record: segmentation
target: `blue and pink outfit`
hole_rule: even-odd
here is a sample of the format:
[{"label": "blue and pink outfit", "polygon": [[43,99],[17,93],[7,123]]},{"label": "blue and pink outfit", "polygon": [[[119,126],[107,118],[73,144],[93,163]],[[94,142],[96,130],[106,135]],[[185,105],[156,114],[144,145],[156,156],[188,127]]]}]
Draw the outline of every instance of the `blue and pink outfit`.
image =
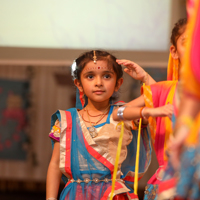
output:
[{"label": "blue and pink outfit", "polygon": [[[76,108],[72,108],[66,111],[59,110],[52,116],[51,129],[49,136],[52,140],[52,144],[56,141],[60,142],[60,168],[67,182],[60,196],[60,200],[108,200],[111,192],[112,181],[112,177],[117,149],[119,137],[121,129],[117,122],[113,120],[111,115],[115,105],[111,105],[106,122],[95,126],[98,134],[95,138],[92,138],[85,123]],[[126,184],[131,184],[134,182],[135,160],[137,145],[137,140],[138,130],[133,130],[134,124],[130,121],[125,121],[123,142],[119,162],[114,194],[114,199],[124,200],[129,199],[138,199],[137,195],[134,195],[133,190]],[[151,157],[151,151],[150,140],[146,127],[142,131],[141,135],[139,171],[139,179],[144,175],[150,163]]]}]

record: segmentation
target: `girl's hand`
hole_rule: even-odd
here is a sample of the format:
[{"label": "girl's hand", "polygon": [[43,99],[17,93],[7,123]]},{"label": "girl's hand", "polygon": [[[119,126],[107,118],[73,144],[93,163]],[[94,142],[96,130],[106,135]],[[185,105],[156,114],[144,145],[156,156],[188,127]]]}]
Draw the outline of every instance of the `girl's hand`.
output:
[{"label": "girl's hand", "polygon": [[143,82],[147,81],[146,80],[146,78],[147,74],[145,70],[137,64],[129,60],[124,60],[125,59],[121,60],[116,60],[117,63],[121,65],[123,65],[127,68],[124,69],[124,73],[125,72],[131,76],[133,78],[137,80],[139,80]]},{"label": "girl's hand", "polygon": [[177,170],[180,168],[180,161],[181,147],[178,141],[177,142],[173,135],[170,135],[169,140],[167,146],[168,146],[167,150],[168,148],[169,155],[170,157],[169,158],[174,169]]},{"label": "girl's hand", "polygon": [[177,170],[180,168],[180,158],[182,151],[184,142],[189,133],[189,131],[188,127],[182,126],[180,126],[177,130],[175,127],[174,135],[171,135],[169,139],[168,144],[167,144],[169,152],[172,165],[176,171]]},{"label": "girl's hand", "polygon": [[150,108],[146,107],[143,112],[143,114],[147,119],[149,116],[156,117],[166,117],[166,116],[170,118],[170,119],[172,118],[173,110],[173,106],[172,104],[168,104],[163,106],[155,108]]}]

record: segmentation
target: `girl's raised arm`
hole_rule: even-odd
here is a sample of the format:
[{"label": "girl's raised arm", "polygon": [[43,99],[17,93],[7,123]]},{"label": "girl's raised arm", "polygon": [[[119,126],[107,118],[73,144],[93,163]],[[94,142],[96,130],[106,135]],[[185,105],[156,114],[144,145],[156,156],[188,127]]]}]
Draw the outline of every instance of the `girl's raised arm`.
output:
[{"label": "girl's raised arm", "polygon": [[156,83],[156,82],[143,68],[136,63],[133,63],[135,62],[128,60],[124,60],[124,59],[122,60],[116,60],[118,64],[123,65],[127,68],[124,69],[124,73],[125,72],[133,78],[137,80],[139,80],[147,85],[150,85]]}]

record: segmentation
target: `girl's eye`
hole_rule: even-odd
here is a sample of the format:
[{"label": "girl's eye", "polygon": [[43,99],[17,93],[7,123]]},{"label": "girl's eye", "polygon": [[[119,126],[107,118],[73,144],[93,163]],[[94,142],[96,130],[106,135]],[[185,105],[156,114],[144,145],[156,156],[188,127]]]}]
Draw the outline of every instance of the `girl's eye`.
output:
[{"label": "girl's eye", "polygon": [[93,77],[93,75],[88,75],[87,77],[88,79],[92,79]]},{"label": "girl's eye", "polygon": [[109,74],[105,74],[104,77],[106,79],[111,78],[111,75]]}]

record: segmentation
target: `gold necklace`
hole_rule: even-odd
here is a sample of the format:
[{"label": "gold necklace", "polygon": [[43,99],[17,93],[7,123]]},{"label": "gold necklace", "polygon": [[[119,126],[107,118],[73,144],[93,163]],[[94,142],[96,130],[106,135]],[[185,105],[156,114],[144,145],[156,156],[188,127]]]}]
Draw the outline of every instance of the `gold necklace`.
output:
[{"label": "gold necklace", "polygon": [[92,123],[89,116],[88,111],[86,106],[85,110],[86,108],[86,114],[87,112],[88,119],[90,123],[91,127],[89,127],[89,130],[88,128],[90,134],[92,138],[96,137],[98,134],[96,128],[94,126],[104,118],[105,114],[108,114],[106,113],[110,106],[110,103],[109,105],[105,110],[98,120],[92,124]]},{"label": "gold necklace", "polygon": [[[97,125],[99,121],[100,122],[105,116],[106,115],[109,113],[109,109],[105,114],[101,114],[102,118],[101,118],[96,122]],[[82,115],[82,118],[85,122],[90,123],[90,121],[85,120],[84,115]],[[93,122],[91,121],[92,124],[95,124],[95,122]],[[100,115],[99,114],[99,116],[100,116]]]}]

